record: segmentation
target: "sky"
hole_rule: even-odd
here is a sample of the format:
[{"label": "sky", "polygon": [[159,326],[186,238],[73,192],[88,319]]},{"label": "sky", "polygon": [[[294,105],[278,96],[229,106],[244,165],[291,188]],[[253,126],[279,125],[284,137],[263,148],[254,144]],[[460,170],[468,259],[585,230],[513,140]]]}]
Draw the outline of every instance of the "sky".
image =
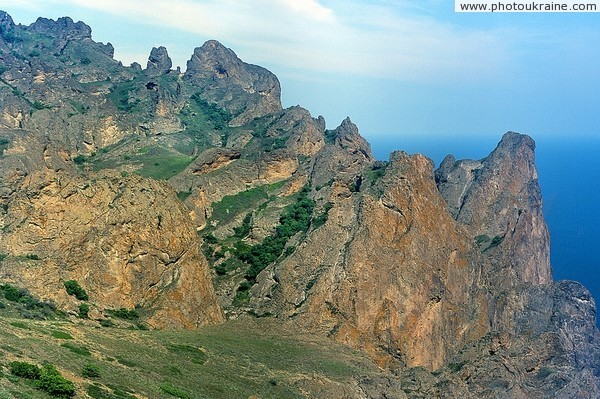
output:
[{"label": "sky", "polygon": [[[166,46],[175,66],[185,67],[195,48],[214,38],[235,51],[243,61],[265,67],[281,79],[283,107],[302,105],[315,116],[322,115],[333,129],[348,115],[372,145],[378,158],[385,158],[392,149],[424,153],[439,163],[445,153],[454,153],[459,158],[481,158],[488,154],[507,130],[529,134],[538,142],[540,182],[546,203],[545,209],[554,241],[553,265],[561,278],[577,278],[596,288],[595,297],[600,298],[600,277],[597,268],[600,213],[595,209],[600,200],[597,178],[600,155],[600,13],[454,13],[454,0],[52,0],[0,0],[0,8],[10,14],[16,22],[28,25],[41,16],[56,19],[65,15],[92,26],[92,39],[115,46],[115,58],[128,65],[135,61],[145,66],[152,47]],[[582,272],[563,255],[576,250],[589,267]],[[560,241],[562,236],[574,238],[570,231],[578,231],[577,240]]]}]

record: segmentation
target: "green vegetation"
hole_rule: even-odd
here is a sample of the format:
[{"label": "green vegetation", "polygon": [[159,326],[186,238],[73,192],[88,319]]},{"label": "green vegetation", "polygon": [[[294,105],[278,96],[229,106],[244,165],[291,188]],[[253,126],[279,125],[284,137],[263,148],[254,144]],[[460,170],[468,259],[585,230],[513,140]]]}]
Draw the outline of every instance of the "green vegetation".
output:
[{"label": "green vegetation", "polygon": [[207,355],[199,348],[188,345],[176,344],[168,344],[167,349],[171,352],[177,354],[180,358],[185,359],[195,364],[204,364],[207,359]]},{"label": "green vegetation", "polygon": [[312,221],[312,227],[315,229],[325,224],[328,219],[328,214],[331,209],[332,209],[334,203],[328,202],[324,205],[322,213],[318,216]]},{"label": "green vegetation", "polygon": [[159,387],[163,392],[175,397],[185,399],[189,399],[190,397],[188,393],[167,383],[162,383],[164,384],[159,385]]},{"label": "green vegetation", "polygon": [[308,197],[309,188],[305,187],[301,192],[296,203],[291,206],[281,214],[275,233],[265,238],[261,243],[250,246],[242,242],[238,242],[236,246],[236,254],[239,259],[249,264],[249,267],[246,273],[246,279],[253,283],[257,275],[271,263],[275,261],[283,252],[287,242],[291,237],[300,232],[306,232],[309,228],[315,203],[313,200]]},{"label": "green vegetation", "polygon": [[39,379],[41,375],[41,369],[36,365],[25,362],[14,361],[9,364],[9,369],[10,373],[18,377],[34,380]]},{"label": "green vegetation", "polygon": [[[75,157],[74,161],[80,165],[86,163],[90,165],[94,171],[117,168],[123,165],[132,165],[138,168],[135,173],[145,177],[152,178],[156,180],[166,180],[174,176],[183,170],[192,162],[194,158],[183,154],[171,148],[167,148],[156,144],[147,146],[141,148],[137,148],[138,142],[136,138],[128,137],[120,142],[111,146],[103,148],[99,151],[99,154],[94,154],[88,157],[81,156]],[[125,150],[130,152],[123,153]]]},{"label": "green vegetation", "polygon": [[240,238],[244,238],[245,237],[250,233],[252,226],[252,213],[250,212],[249,214],[248,212],[242,222],[242,225],[234,228],[234,237]]},{"label": "green vegetation", "polygon": [[[23,356],[25,361],[36,366],[40,373],[45,372],[40,365],[47,360],[64,374],[82,376],[76,387],[78,398],[87,396],[98,399],[117,399],[143,397],[158,399],[168,399],[174,396],[160,388],[165,384],[193,398],[232,399],[258,397],[265,399],[318,397],[323,391],[323,381],[332,381],[337,385],[349,383],[357,375],[377,375],[378,368],[363,356],[328,339],[302,334],[294,327],[277,320],[261,319],[232,320],[220,325],[204,327],[194,331],[174,331],[162,330],[144,331],[115,328],[107,329],[68,324],[70,329],[77,329],[76,339],[68,342],[79,348],[93,348],[94,357],[79,354],[57,344],[55,339],[49,339],[48,332],[56,329],[63,323],[52,321],[26,321],[29,328],[25,337],[22,329],[12,326],[7,319],[0,315],[0,356]],[[10,372],[9,359],[4,362],[4,377],[0,376],[0,391],[17,392],[9,397],[35,398],[47,396],[33,386],[36,380],[18,377]],[[305,379],[307,369],[315,378]]]},{"label": "green vegetation", "polygon": [[119,110],[125,112],[131,112],[136,110],[140,102],[139,99],[132,98],[131,93],[136,90],[140,84],[135,78],[134,80],[126,82],[122,82],[114,85],[109,94],[107,94],[107,98],[116,105]]},{"label": "green vegetation", "polygon": [[202,99],[200,93],[196,93],[191,96],[191,99],[202,112],[205,116],[213,125],[215,130],[219,130],[220,131],[226,129],[230,120],[233,119],[233,115],[228,111],[221,108],[217,105],[213,103],[208,103],[206,100]]},{"label": "green vegetation", "polygon": [[335,130],[325,130],[324,135],[324,140],[326,144],[334,144],[337,134]]},{"label": "green vegetation", "polygon": [[81,373],[82,376],[88,378],[98,378],[101,376],[100,369],[98,365],[93,363],[87,363],[83,365]]},{"label": "green vegetation", "polygon": [[73,338],[71,335],[65,332],[56,330],[52,330],[51,334],[54,338],[66,340],[72,340]]},{"label": "green vegetation", "polygon": [[[10,311],[21,317],[40,320],[55,319],[63,316],[61,312],[56,309],[55,305],[49,302],[42,302],[30,295],[28,291],[8,284],[0,284],[0,296],[3,296],[11,304]],[[5,306],[6,310],[10,310],[8,306]]]},{"label": "green vegetation", "polygon": [[246,190],[234,195],[229,195],[222,198],[221,201],[213,203],[212,208],[213,210],[211,220],[216,220],[221,224],[226,224],[231,222],[239,215],[251,208],[261,208],[259,207],[272,199],[271,195],[284,185],[285,181],[274,183],[270,185],[263,185]]},{"label": "green vegetation", "polygon": [[20,362],[16,361],[9,364],[9,369],[12,374],[18,377],[33,381],[36,388],[45,392],[52,397],[62,399],[67,399],[75,396],[76,392],[74,383],[64,378],[52,364],[45,363],[41,368],[39,366],[25,362]]},{"label": "green vegetation", "polygon": [[475,237],[475,242],[477,245],[481,245],[482,244],[490,241],[490,237],[488,235],[484,234],[483,235],[479,235]]},{"label": "green vegetation", "polygon": [[121,309],[111,310],[107,310],[107,313],[114,317],[119,318],[124,320],[135,321],[139,319],[140,317],[139,313],[134,309],[128,310],[130,309],[123,308],[119,308]]},{"label": "green vegetation", "polygon": [[68,342],[61,343],[61,347],[67,348],[68,349],[72,352],[78,355],[83,356],[90,357],[91,353],[87,347],[83,346],[79,346]]},{"label": "green vegetation", "polygon": [[488,244],[487,245],[483,250],[482,252],[485,252],[499,245],[503,241],[504,237],[505,236],[499,235],[498,235],[492,238],[485,234],[481,235],[479,235],[475,237],[475,243],[480,247],[484,245],[484,244]]},{"label": "green vegetation", "polygon": [[6,138],[0,138],[0,155],[2,155],[5,149],[6,150],[10,144],[10,140]]},{"label": "green vegetation", "polygon": [[74,280],[69,280],[64,282],[64,286],[68,294],[74,296],[79,300],[86,301],[89,299],[88,295],[84,289]]},{"label": "green vegetation", "polygon": [[193,158],[185,155],[175,155],[164,150],[156,148],[152,154],[140,154],[143,155],[150,155],[144,159],[132,159],[135,163],[142,162],[142,167],[136,172],[140,175],[158,180],[167,180],[181,172],[192,162]]},{"label": "green vegetation", "polygon": [[89,305],[85,303],[81,303],[78,308],[78,316],[82,319],[87,319],[89,316],[89,309],[90,311]]},{"label": "green vegetation", "polygon": [[78,155],[73,158],[73,162],[77,165],[83,165],[87,160],[88,159],[84,156],[82,155]]}]

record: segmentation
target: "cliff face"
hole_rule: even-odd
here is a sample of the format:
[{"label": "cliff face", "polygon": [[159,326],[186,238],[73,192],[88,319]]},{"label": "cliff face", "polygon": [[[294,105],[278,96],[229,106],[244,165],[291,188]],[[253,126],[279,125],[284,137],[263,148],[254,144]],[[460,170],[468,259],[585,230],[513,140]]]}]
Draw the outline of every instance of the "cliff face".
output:
[{"label": "cliff face", "polygon": [[[19,286],[27,287],[41,297],[55,301],[59,306],[75,311],[77,304],[66,293],[63,286],[64,281],[75,280],[90,294],[90,300],[99,305],[101,309],[138,308],[144,309],[147,323],[153,327],[193,328],[222,321],[222,313],[217,304],[205,261],[199,250],[195,231],[187,218],[187,212],[177,201],[171,188],[158,182],[137,177],[123,178],[118,174],[101,175],[91,180],[62,173],[36,171],[28,176],[8,206],[2,221],[4,229],[0,244],[8,255],[0,272],[1,278]],[[36,260],[24,260],[34,255]]]},{"label": "cliff face", "polygon": [[112,58],[112,46],[94,42],[89,27],[66,18],[56,21],[41,19],[29,26],[15,25],[8,14],[0,13],[0,52],[4,65],[0,73],[0,226],[0,280],[20,286],[73,312],[79,303],[64,291],[64,280],[77,280],[90,295],[100,318],[103,309],[137,308],[150,326],[160,328],[192,328],[234,317],[260,316],[294,320],[300,331],[325,335],[365,352],[390,372],[377,379],[357,380],[361,398],[404,397],[557,397],[590,398],[599,396],[600,354],[594,300],[582,286],[573,282],[552,282],[549,260],[549,240],[535,168],[533,139],[509,131],[489,156],[481,160],[457,160],[449,155],[436,171],[427,157],[394,151],[387,162],[375,161],[368,144],[348,117],[334,130],[299,106],[282,110],[278,78],[263,68],[245,63],[220,43],[211,40],[195,50],[184,74],[174,70],[165,47],[153,48],[144,71],[138,63],[126,68]]}]

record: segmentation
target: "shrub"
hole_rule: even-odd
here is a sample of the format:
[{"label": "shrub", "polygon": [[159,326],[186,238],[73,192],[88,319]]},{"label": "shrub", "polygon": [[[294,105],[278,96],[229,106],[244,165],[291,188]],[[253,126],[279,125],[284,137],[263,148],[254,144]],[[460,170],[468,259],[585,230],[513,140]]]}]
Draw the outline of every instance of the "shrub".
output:
[{"label": "shrub", "polygon": [[73,162],[78,165],[81,165],[85,163],[86,161],[86,157],[82,155],[78,155],[73,158]]},{"label": "shrub", "polygon": [[100,318],[99,323],[102,327],[113,327],[114,325],[114,323],[109,319],[101,319]]},{"label": "shrub", "polygon": [[67,399],[76,395],[75,387],[73,382],[64,378],[52,364],[44,364],[41,375],[37,384],[37,388],[56,398]]},{"label": "shrub", "polygon": [[83,319],[87,319],[89,316],[89,305],[85,303],[81,303],[79,306],[78,311],[78,316]]},{"label": "shrub", "polygon": [[9,364],[9,370],[13,375],[24,378],[28,379],[35,380],[39,379],[41,375],[41,369],[36,365],[25,362],[14,361]]},{"label": "shrub", "polygon": [[236,246],[236,254],[239,259],[250,265],[245,276],[247,280],[254,282],[259,273],[278,258],[283,253],[286,243],[291,237],[300,232],[306,232],[309,228],[315,203],[312,199],[308,198],[309,188],[305,186],[302,190],[296,203],[287,209],[280,217],[279,223],[274,234],[265,238],[261,243],[251,246],[241,243]]},{"label": "shrub", "polygon": [[74,296],[79,300],[87,300],[89,299],[88,295],[84,289],[74,280],[69,280],[64,282],[64,285],[67,293]]},{"label": "shrub", "polygon": [[90,378],[96,378],[100,377],[100,370],[99,368],[96,364],[88,363],[83,366],[81,374],[83,377]]},{"label": "shrub", "polygon": [[20,289],[11,285],[7,284],[5,284],[0,286],[0,290],[2,290],[6,299],[13,302],[18,302],[24,297],[28,296],[28,294],[26,290]]},{"label": "shrub", "polygon": [[33,260],[40,260],[40,257],[38,255],[34,254],[26,254],[25,257],[26,259]]}]

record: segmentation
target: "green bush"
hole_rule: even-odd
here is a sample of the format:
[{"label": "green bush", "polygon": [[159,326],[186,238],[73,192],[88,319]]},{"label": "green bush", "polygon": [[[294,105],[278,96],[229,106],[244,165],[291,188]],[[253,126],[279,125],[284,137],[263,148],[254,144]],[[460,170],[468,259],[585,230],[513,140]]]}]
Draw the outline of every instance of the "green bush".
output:
[{"label": "green bush", "polygon": [[89,316],[89,305],[86,303],[82,303],[79,305],[78,312],[78,316],[83,319],[87,319]]},{"label": "green bush", "polygon": [[204,241],[209,244],[216,244],[218,243],[218,239],[212,233],[208,233],[204,235]]},{"label": "green bush", "polygon": [[76,297],[77,299],[85,301],[89,299],[88,295],[84,289],[74,280],[69,280],[64,282],[64,286],[68,294]]},{"label": "green bush", "polygon": [[81,155],[78,155],[73,158],[73,162],[78,165],[81,165],[85,163],[87,158],[85,156]]},{"label": "green bush", "polygon": [[95,364],[91,363],[88,363],[83,366],[81,374],[83,377],[90,378],[96,378],[100,377],[100,371],[99,367]]},{"label": "green bush", "polygon": [[251,246],[249,246],[241,242],[236,245],[236,254],[239,259],[250,265],[246,273],[246,279],[253,283],[259,273],[278,258],[283,253],[286,243],[291,237],[300,232],[306,232],[310,225],[315,203],[312,199],[308,198],[309,189],[306,186],[301,192],[296,203],[291,206],[280,216],[279,225],[277,226],[274,234],[265,238],[261,243]]},{"label": "green bush", "polygon": [[247,214],[246,215],[242,221],[242,225],[234,228],[234,236],[238,238],[244,238],[250,233],[252,226],[252,214],[251,212]]},{"label": "green bush", "polygon": [[73,382],[64,378],[52,364],[44,364],[41,375],[37,384],[37,388],[47,393],[51,396],[62,399],[67,399],[76,395],[75,387]]},{"label": "green bush", "polygon": [[217,105],[213,103],[208,103],[206,100],[202,99],[199,93],[197,93],[191,96],[191,100],[193,100],[201,111],[203,112],[212,124],[215,130],[223,130],[228,127],[228,123],[234,116],[226,110],[221,108]]},{"label": "green bush", "polygon": [[16,376],[28,379],[35,380],[39,379],[41,375],[41,369],[36,365],[25,362],[14,361],[9,364],[9,369],[10,373]]},{"label": "green bush", "polygon": [[30,295],[28,293],[26,290],[18,288],[8,284],[5,284],[0,286],[0,291],[1,289],[4,293],[4,297],[8,300],[12,302],[17,302],[21,301],[21,299],[26,297]]}]

